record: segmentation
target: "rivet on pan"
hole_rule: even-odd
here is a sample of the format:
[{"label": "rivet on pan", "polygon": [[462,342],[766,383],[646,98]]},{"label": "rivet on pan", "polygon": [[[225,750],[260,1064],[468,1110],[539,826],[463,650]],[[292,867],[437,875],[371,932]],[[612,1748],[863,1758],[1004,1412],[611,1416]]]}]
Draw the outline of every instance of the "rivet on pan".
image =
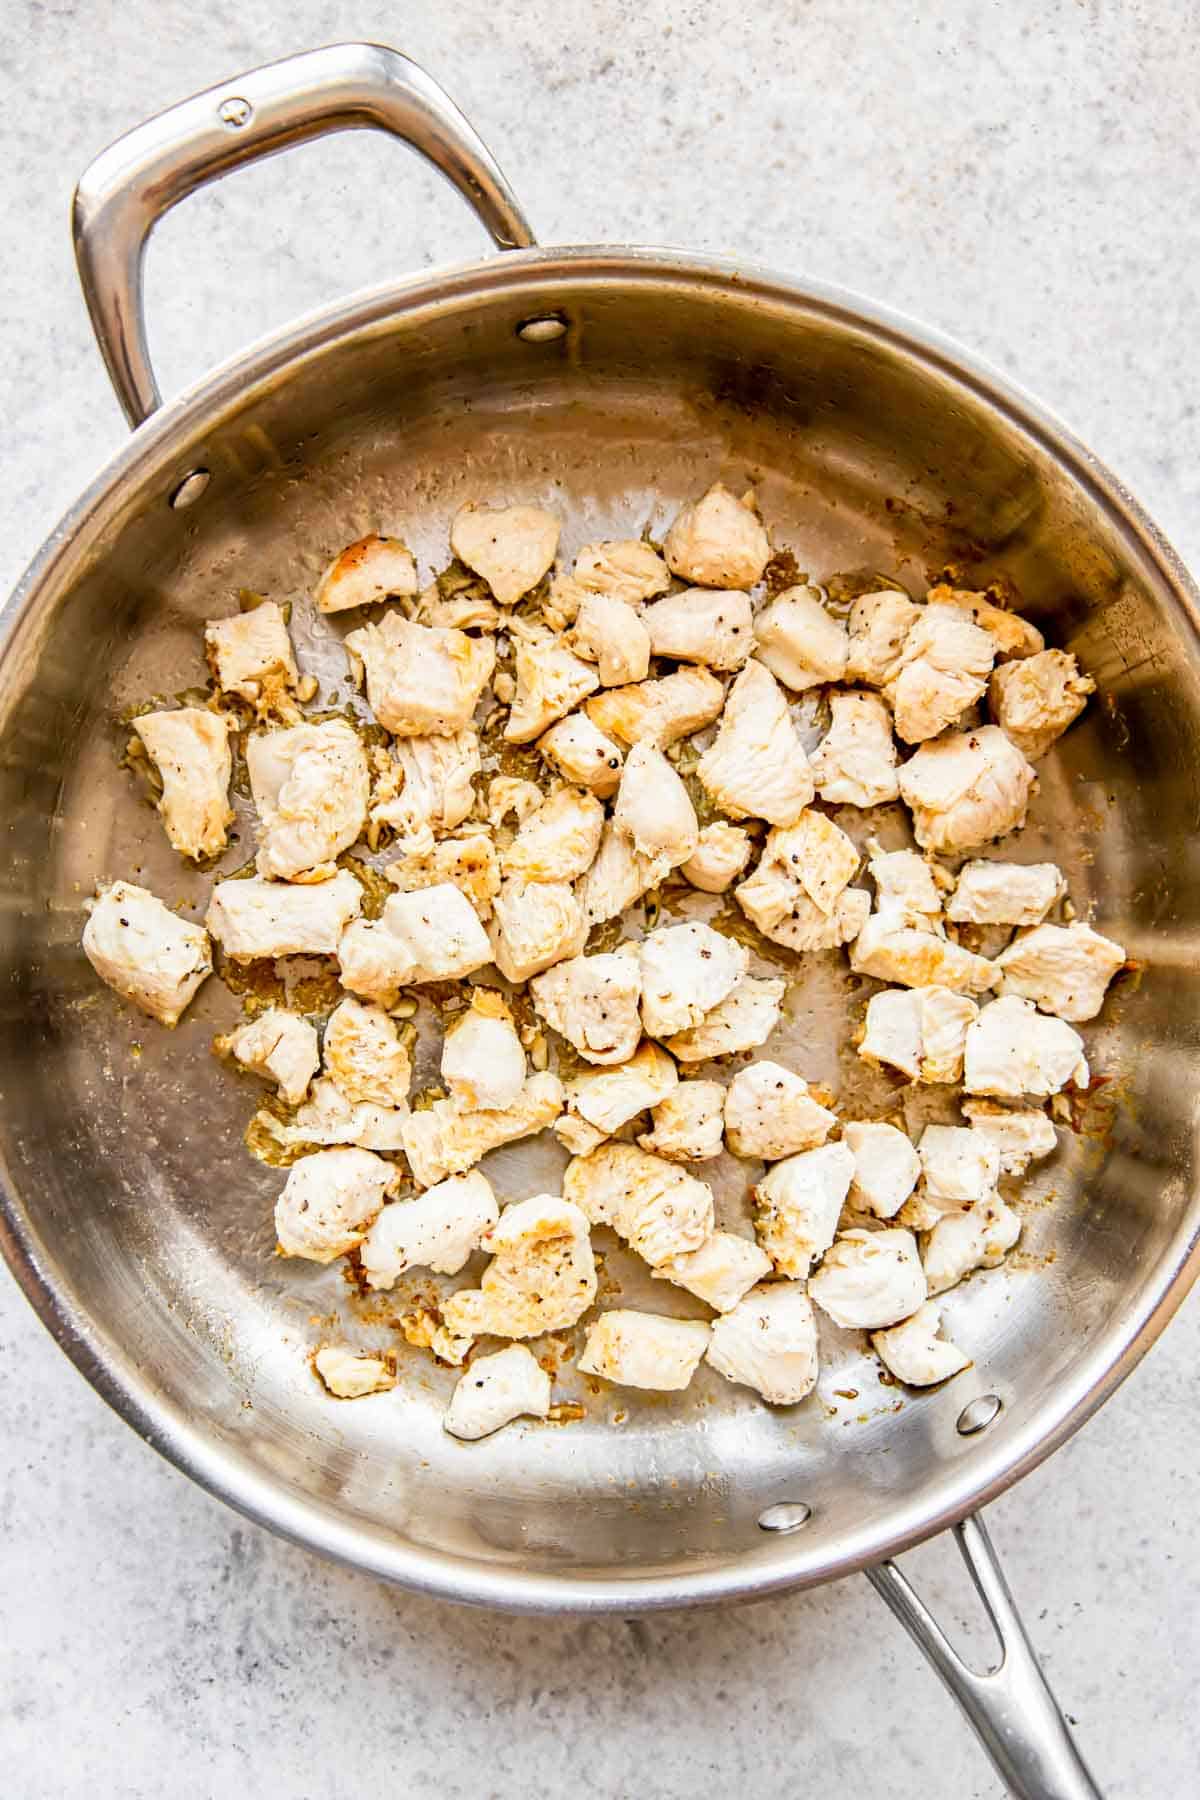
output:
[{"label": "rivet on pan", "polygon": [[794,1532],[808,1523],[812,1516],[812,1508],[804,1502],[781,1502],[768,1507],[759,1515],[758,1524],[761,1530],[783,1534]]},{"label": "rivet on pan", "polygon": [[189,472],[170,495],[170,505],[177,510],[182,510],[194,504],[206,490],[210,480],[210,472],[202,467]]},{"label": "rivet on pan", "polygon": [[957,1420],[957,1431],[964,1436],[973,1435],[983,1430],[992,1423],[1001,1411],[1003,1401],[995,1394],[984,1394],[976,1397],[964,1407]]},{"label": "rivet on pan", "polygon": [[241,96],[233,96],[223,101],[218,109],[218,116],[225,125],[234,130],[242,129],[252,120],[253,112],[251,104]]},{"label": "rivet on pan", "polygon": [[567,331],[567,321],[559,314],[548,314],[528,319],[517,326],[516,335],[525,342],[534,343],[544,343],[560,338]]}]

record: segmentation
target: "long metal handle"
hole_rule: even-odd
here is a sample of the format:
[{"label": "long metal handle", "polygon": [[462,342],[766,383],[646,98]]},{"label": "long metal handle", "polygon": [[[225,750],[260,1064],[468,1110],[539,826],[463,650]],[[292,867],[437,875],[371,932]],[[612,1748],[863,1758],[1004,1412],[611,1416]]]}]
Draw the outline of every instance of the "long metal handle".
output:
[{"label": "long metal handle", "polygon": [[74,195],[72,221],[77,266],[96,337],[122,408],[133,427],[145,420],[161,403],[149,356],[144,314],[142,273],[146,241],[158,220],[187,195],[235,168],[328,133],[355,128],[378,128],[399,138],[438,168],[469,202],[500,249],[527,247],[535,242],[529,223],[497,164],[462,113],[421,67],[392,49],[369,43],[346,43],[303,54],[253,70],[180,103],[128,133],[98,156],[82,176]]},{"label": "long metal handle", "polygon": [[866,1571],[874,1586],[926,1656],[967,1717],[1004,1782],[1017,1800],[1102,1800],[1102,1795],[1080,1755],[1041,1669],[980,1516],[972,1514],[954,1529],[957,1544],[999,1639],[1002,1654],[997,1667],[982,1673],[963,1662],[897,1565],[889,1560]]}]

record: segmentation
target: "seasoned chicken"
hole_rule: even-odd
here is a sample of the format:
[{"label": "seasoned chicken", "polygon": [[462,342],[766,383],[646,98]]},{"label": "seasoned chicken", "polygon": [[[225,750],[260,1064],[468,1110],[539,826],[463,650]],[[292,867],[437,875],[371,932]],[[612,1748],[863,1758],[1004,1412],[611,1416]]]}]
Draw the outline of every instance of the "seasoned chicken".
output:
[{"label": "seasoned chicken", "polygon": [[573,957],[535,977],[529,986],[534,1005],[546,1022],[590,1062],[608,1066],[624,1063],[634,1054],[641,1036],[640,1010],[641,976],[637,955],[611,954]]},{"label": "seasoned chicken", "polygon": [[603,592],[583,595],[570,637],[571,647],[582,660],[596,665],[600,685],[607,688],[644,680],[648,673],[652,647],[648,627],[635,609],[620,599]]},{"label": "seasoned chicken", "polygon": [[922,609],[907,634],[892,675],[884,685],[885,695],[893,707],[896,733],[906,743],[919,743],[934,737],[954,722],[984,694],[995,656],[995,639],[975,623],[967,610],[948,603]]},{"label": "seasoned chicken", "polygon": [[364,672],[369,705],[379,723],[396,736],[454,735],[469,725],[476,705],[495,667],[495,647],[493,637],[471,638],[458,629],[426,626],[409,621],[395,608],[379,622],[365,625],[347,635],[344,644],[354,672]]},{"label": "seasoned chicken", "polygon": [[440,1181],[413,1198],[391,1202],[381,1209],[360,1245],[360,1258],[368,1287],[377,1290],[389,1289],[408,1268],[417,1267],[448,1275],[458,1274],[479,1245],[484,1234],[499,1220],[499,1209],[492,1187],[480,1171],[474,1170]]},{"label": "seasoned chicken", "polygon": [[417,567],[412,553],[400,539],[370,534],[345,547],[324,570],[316,590],[316,605],[321,613],[329,614],[397,597],[415,596],[419,590]]},{"label": "seasoned chicken", "polygon": [[336,857],[355,843],[366,821],[370,782],[366,755],[357,733],[341,720],[252,734],[246,744],[246,762],[260,825],[256,867],[261,877],[317,883],[334,875]]},{"label": "seasoned chicken", "polygon": [[848,649],[847,628],[824,609],[818,589],[798,585],[779,594],[757,616],[754,623],[755,652],[759,660],[788,688],[797,692],[826,683],[842,681],[845,672]]},{"label": "seasoned chicken", "polygon": [[665,1046],[680,1062],[695,1063],[756,1048],[765,1042],[779,1020],[787,983],[781,978],[764,978],[745,975],[725,999],[710,1011],[699,1024],[668,1039]]},{"label": "seasoned chicken", "polygon": [[687,667],[662,678],[604,692],[587,701],[586,711],[593,724],[602,732],[630,745],[645,743],[662,750],[716,720],[725,703],[725,691],[719,680],[706,669]]},{"label": "seasoned chicken", "polygon": [[677,576],[704,587],[749,589],[759,582],[771,554],[767,534],[753,511],[718,482],[698,500],[685,506],[676,517],[664,541],[664,555],[669,568]]},{"label": "seasoned chicken", "polygon": [[601,685],[596,668],[573,653],[557,635],[527,627],[515,639],[516,690],[504,731],[507,742],[530,743]]},{"label": "seasoned chicken", "polygon": [[909,989],[891,989],[875,995],[868,1002],[865,1034],[857,1050],[863,1060],[894,1065],[915,1080],[930,1082],[952,1082],[961,1079],[967,1027],[978,1017],[978,1007],[969,999],[946,988],[934,985]]},{"label": "seasoned chicken", "polygon": [[494,828],[503,825],[511,814],[519,827],[541,805],[545,797],[542,789],[534,782],[517,777],[497,776],[489,782],[487,796],[487,818]]},{"label": "seasoned chicken", "polygon": [[978,1018],[979,1008],[965,996],[938,986],[913,989],[920,999],[921,1045],[920,1080],[931,1083],[955,1082],[961,1079],[967,1029]]},{"label": "seasoned chicken", "polygon": [[467,1442],[480,1440],[524,1415],[544,1419],[550,1411],[551,1379],[524,1345],[514,1344],[501,1351],[474,1359],[457,1383],[443,1420],[443,1428],[451,1435]]},{"label": "seasoned chicken", "polygon": [[847,1145],[835,1142],[793,1155],[771,1166],[753,1190],[756,1233],[760,1244],[781,1274],[800,1279],[807,1276],[812,1264],[833,1244],[839,1218],[855,1171],[854,1157]]},{"label": "seasoned chicken", "polygon": [[580,788],[564,787],[550,794],[522,823],[512,844],[503,854],[501,864],[504,875],[529,882],[569,882],[586,873],[596,858],[605,820],[604,806],[595,796]]},{"label": "seasoned chicken", "polygon": [[970,861],[961,869],[954,893],[946,907],[946,915],[950,920],[987,925],[1038,925],[1064,892],[1066,885],[1060,870],[1053,863],[1023,864],[998,861]]},{"label": "seasoned chicken", "polygon": [[503,976],[512,983],[522,983],[557,962],[580,955],[587,937],[588,922],[571,886],[564,882],[522,882],[512,877],[504,880],[494,902],[494,919],[491,929],[491,955]]},{"label": "seasoned chicken", "polygon": [[261,717],[272,710],[294,715],[295,709],[291,696],[301,681],[284,616],[279,604],[267,601],[255,606],[252,610],[206,623],[204,635],[206,654],[220,692],[247,700]]},{"label": "seasoned chicken", "polygon": [[923,610],[899,590],[882,590],[860,596],[852,605],[848,620],[849,641],[844,680],[880,689],[898,672],[907,638]]},{"label": "seasoned chicken", "polygon": [[652,654],[679,661],[702,664],[717,670],[730,670],[742,666],[754,647],[754,628],[749,597],[738,590],[690,588],[653,603],[642,616]]},{"label": "seasoned chicken", "polygon": [[526,1080],[526,1058],[513,1017],[501,994],[492,988],[473,986],[470,1008],[449,1025],[444,1036],[440,1066],[442,1078],[454,1100],[467,1110],[501,1110],[515,1103]]},{"label": "seasoned chicken", "polygon": [[1026,1095],[1045,1098],[1070,1083],[1085,1089],[1090,1078],[1082,1040],[1077,1032],[1060,1018],[1040,1014],[1031,1001],[1010,994],[985,1006],[966,1033],[964,1083],[967,1093],[1014,1100]]},{"label": "seasoned chicken", "polygon": [[935,986],[959,992],[980,993],[992,987],[998,979],[997,965],[940,936],[934,930],[904,921],[912,916],[887,906],[866,920],[850,951],[851,968],[857,973],[916,988]]},{"label": "seasoned chicken", "polygon": [[913,1236],[907,1230],[888,1228],[878,1231],[852,1230],[842,1234],[825,1256],[821,1266],[808,1282],[808,1294],[837,1325],[849,1330],[872,1330],[892,1325],[912,1315],[927,1297],[926,1281]]},{"label": "seasoned chicken", "polygon": [[677,1256],[699,1248],[714,1231],[713,1196],[709,1186],[675,1165],[624,1142],[608,1142],[585,1157],[573,1159],[564,1176],[564,1196],[578,1205],[593,1225],[609,1225],[652,1269],[661,1267]]},{"label": "seasoned chicken", "polygon": [[215,1054],[233,1057],[241,1066],[274,1081],[281,1096],[290,1106],[298,1106],[305,1096],[310,1082],[320,1066],[321,1059],[316,1030],[308,1021],[281,1008],[272,1007],[255,1019],[243,1024],[230,1034],[214,1039]]},{"label": "seasoned chicken", "polygon": [[628,1062],[598,1071],[587,1071],[567,1082],[565,1088],[568,1109],[608,1137],[639,1113],[654,1106],[671,1094],[679,1082],[674,1060],[656,1044],[646,1040]]},{"label": "seasoned chicken", "polygon": [[332,1012],[325,1027],[323,1050],[326,1072],[349,1102],[392,1108],[406,1105],[412,1074],[412,1065],[407,1044],[393,1019],[382,1007],[347,996]]},{"label": "seasoned chicken", "polygon": [[1033,763],[1040,759],[1085,709],[1088,697],[1095,691],[1095,679],[1081,672],[1075,655],[1052,648],[1017,661],[1006,663],[994,671],[988,688],[991,714],[1022,755]]},{"label": "seasoned chicken", "polygon": [[698,1249],[674,1257],[653,1272],[653,1279],[669,1281],[689,1291],[719,1312],[726,1313],[734,1309],[754,1285],[772,1272],[771,1260],[754,1242],[727,1231],[715,1231]]},{"label": "seasoned chicken", "polygon": [[723,1149],[723,1111],[725,1091],[718,1082],[700,1080],[680,1081],[672,1092],[651,1110],[653,1130],[639,1136],[637,1141],[643,1149],[672,1161],[702,1161],[717,1158]]},{"label": "seasoned chicken", "polygon": [[917,1147],[922,1171],[922,1197],[936,1212],[958,1211],[991,1198],[999,1182],[1000,1162],[998,1149],[985,1135],[964,1127],[929,1125],[924,1129]]},{"label": "seasoned chicken", "polygon": [[837,1121],[837,1116],[812,1098],[806,1080],[776,1062],[765,1060],[753,1062],[736,1073],[726,1093],[724,1110],[726,1139],[730,1150],[737,1156],[775,1161],[823,1144]]},{"label": "seasoned chicken", "polygon": [[613,824],[630,839],[637,854],[651,861],[665,860],[669,869],[678,866],[690,857],[698,844],[699,828],[696,813],[683,782],[662,752],[646,744],[638,744],[629,751],[613,813]]},{"label": "seasoned chicken", "polygon": [[[82,948],[97,975],[123,997],[167,1026],[174,1026],[213,967],[207,931],[172,912],[151,891],[120,880],[102,892],[92,905],[82,938]],[[212,930],[211,906],[207,922]]]},{"label": "seasoned chicken", "polygon": [[984,593],[958,590],[940,584],[929,590],[927,600],[931,607],[948,603],[968,612],[975,624],[993,636],[997,661],[1030,656],[1044,650],[1044,640],[1039,630],[1024,618],[990,601]]},{"label": "seasoned chicken", "polygon": [[969,732],[952,733],[921,747],[899,770],[900,795],[912,811],[917,843],[926,850],[951,853],[968,850],[1022,826],[1035,773],[1020,752],[997,726],[985,726]]},{"label": "seasoned chicken", "polygon": [[328,1392],[336,1398],[355,1399],[395,1388],[397,1380],[395,1357],[389,1352],[379,1355],[356,1352],[344,1346],[325,1345],[319,1348],[313,1358],[313,1367]]},{"label": "seasoned chicken", "polygon": [[551,585],[550,605],[565,625],[574,619],[584,595],[603,593],[633,606],[669,589],[670,575],[665,563],[651,545],[638,539],[608,541],[585,546],[577,556],[572,575],[555,577]]},{"label": "seasoned chicken", "polygon": [[469,502],[455,515],[450,532],[450,544],[455,557],[483,578],[501,606],[509,608],[534,588],[551,567],[559,544],[560,522],[553,514],[536,507],[519,505],[492,510]]},{"label": "seasoned chicken", "polygon": [[370,1151],[395,1152],[403,1148],[403,1127],[407,1112],[407,1100],[402,1094],[390,1105],[351,1101],[330,1077],[322,1076],[313,1082],[309,1098],[299,1107],[290,1123],[279,1120],[271,1112],[261,1111],[255,1117],[255,1125],[285,1147],[353,1145]]},{"label": "seasoned chicken", "polygon": [[358,915],[362,902],[362,890],[354,875],[343,869],[330,880],[313,885],[296,885],[265,880],[261,877],[223,880],[215,884],[204,922],[230,959],[236,962],[298,954],[336,954],[346,925]]},{"label": "seasoned chicken", "polygon": [[437,581],[424,590],[412,615],[419,623],[444,628],[453,628],[465,631],[476,630],[491,632],[499,630],[504,621],[504,614],[483,591],[483,583],[464,578],[468,585],[443,597]]},{"label": "seasoned chicken", "polygon": [[607,1141],[607,1134],[576,1114],[564,1112],[553,1124],[552,1129],[560,1144],[572,1156],[586,1156]]},{"label": "seasoned chicken", "polygon": [[708,893],[724,893],[746,866],[752,850],[752,841],[745,829],[720,821],[701,828],[693,853],[681,866],[681,871],[691,886]]},{"label": "seasoned chicken", "polygon": [[752,658],[735,680],[727,700],[716,739],[697,764],[696,774],[716,805],[735,818],[755,817],[780,826],[792,824],[813,798],[814,787],[805,752],[794,727],[782,689],[763,664]]},{"label": "seasoned chicken", "polygon": [[1083,922],[1074,922],[1067,926],[1041,925],[1019,937],[995,959],[1001,977],[999,991],[1004,996],[1014,995],[1034,1001],[1038,1007],[1063,1019],[1077,1022],[1089,1020],[1100,1012],[1109,983],[1125,962],[1124,948]]},{"label": "seasoned chicken", "polygon": [[472,810],[475,798],[473,779],[481,767],[478,733],[466,725],[458,732],[440,736],[415,736],[399,739],[387,750],[373,751],[377,773],[368,816],[373,827],[389,826],[414,854],[428,853],[434,836],[459,826]]},{"label": "seasoned chicken", "polygon": [[698,921],[658,928],[645,936],[639,947],[642,992],[641,1011],[643,1027],[649,1036],[664,1039],[693,1028],[730,995],[747,970],[748,952],[731,938]]},{"label": "seasoned chicken", "polygon": [[501,883],[500,863],[492,840],[485,830],[469,829],[454,837],[443,839],[426,852],[405,854],[384,865],[382,872],[393,885],[404,893],[450,884],[460,890],[471,903],[482,921],[488,920]]},{"label": "seasoned chicken", "polygon": [[136,732],[162,780],[162,793],[157,805],[170,843],[175,850],[197,861],[216,856],[226,847],[228,826],[234,816],[227,799],[232,766],[226,719],[203,708],[183,707],[174,710],[146,713],[136,720]]},{"label": "seasoned chicken", "polygon": [[359,1244],[383,1205],[384,1198],[398,1176],[395,1166],[369,1151],[355,1148],[322,1149],[299,1159],[292,1167],[274,1210],[279,1252],[327,1264]]},{"label": "seasoned chicken", "polygon": [[803,894],[826,916],[832,914],[838,900],[859,866],[860,854],[850,838],[823,813],[807,809],[788,827],[770,831],[759,864],[753,875],[736,889],[735,896],[741,909],[766,934],[791,914]]},{"label": "seasoned chicken", "polygon": [[802,1400],[815,1388],[818,1372],[818,1348],[815,1315],[801,1285],[792,1281],[767,1282],[753,1288],[735,1308],[713,1322],[707,1356],[709,1363],[729,1381],[754,1388],[769,1404],[790,1405]]},{"label": "seasoned chicken", "polygon": [[[827,913],[805,894],[797,893],[789,912],[769,928],[758,927],[766,938],[796,952],[823,950],[835,948],[857,937],[867,920],[870,910],[870,896],[865,889],[847,888],[835,900],[831,911]],[[781,884],[775,883],[765,893],[767,909],[774,908]],[[764,888],[749,887],[750,896],[764,896]]]},{"label": "seasoned chicken", "polygon": [[[915,852],[908,850],[884,852],[875,840],[869,840],[869,871],[877,886],[877,911],[894,910],[908,915],[908,922],[931,929],[939,928],[943,904],[934,867]],[[938,870],[937,875],[948,884],[951,879]]]},{"label": "seasoned chicken", "polygon": [[675,1319],[628,1309],[615,1309],[602,1313],[588,1329],[584,1349],[576,1365],[581,1373],[597,1376],[622,1386],[661,1391],[678,1391],[688,1387],[709,1343],[709,1326],[703,1322]]},{"label": "seasoned chicken", "polygon": [[586,788],[602,800],[616,792],[620,780],[624,756],[618,745],[595,725],[585,712],[573,712],[553,725],[538,741],[538,749],[567,780]]},{"label": "seasoned chicken", "polygon": [[1039,1160],[1053,1153],[1057,1147],[1057,1133],[1051,1120],[1042,1111],[1029,1109],[1011,1109],[985,1099],[963,1099],[962,1110],[975,1132],[987,1138],[997,1150],[1002,1173],[1017,1176],[1023,1175],[1031,1161]]},{"label": "seasoned chicken", "polygon": [[619,916],[630,908],[650,889],[657,886],[670,872],[669,858],[649,858],[639,855],[627,834],[611,821],[604,828],[597,857],[582,884],[581,892],[583,909],[589,927]]},{"label": "seasoned chicken", "polygon": [[493,958],[488,936],[468,898],[448,883],[388,897],[378,921],[359,921],[347,928],[337,947],[343,986],[386,1007],[394,1004],[401,987],[417,983],[454,979],[470,974]]},{"label": "seasoned chicken", "polygon": [[843,1141],[854,1156],[854,1174],[849,1193],[849,1204],[883,1219],[894,1218],[912,1193],[921,1171],[920,1159],[906,1134],[895,1126],[882,1122],[847,1122],[843,1128]]},{"label": "seasoned chicken", "polygon": [[497,1110],[463,1110],[454,1099],[440,1100],[425,1110],[413,1113],[404,1123],[403,1144],[415,1181],[426,1189],[451,1174],[464,1173],[495,1147],[535,1134],[553,1123],[563,1108],[563,1086],[555,1074],[544,1072],[532,1074],[511,1106]]},{"label": "seasoned chicken", "polygon": [[505,1206],[497,1223],[484,1232],[482,1248],[494,1258],[484,1272],[478,1289],[459,1290],[441,1306],[445,1327],[455,1336],[493,1335],[521,1340],[572,1326],[595,1299],[597,1281],[588,1222],[577,1206],[555,1196],[540,1195]]},{"label": "seasoned chicken", "polygon": [[861,689],[830,694],[831,728],[809,761],[817,793],[828,803],[871,807],[896,800],[899,793],[896,749],[889,712],[883,701],[877,695]]},{"label": "seasoned chicken", "polygon": [[907,1385],[921,1387],[934,1385],[945,1381],[970,1365],[970,1359],[954,1345],[940,1335],[941,1316],[939,1307],[927,1300],[910,1318],[889,1329],[873,1333],[871,1339],[872,1346],[889,1372]]},{"label": "seasoned chicken", "polygon": [[996,1267],[1020,1237],[1021,1225],[1018,1215],[997,1195],[967,1212],[949,1213],[940,1218],[925,1241],[923,1261],[928,1294],[934,1296],[951,1288],[975,1269]]}]

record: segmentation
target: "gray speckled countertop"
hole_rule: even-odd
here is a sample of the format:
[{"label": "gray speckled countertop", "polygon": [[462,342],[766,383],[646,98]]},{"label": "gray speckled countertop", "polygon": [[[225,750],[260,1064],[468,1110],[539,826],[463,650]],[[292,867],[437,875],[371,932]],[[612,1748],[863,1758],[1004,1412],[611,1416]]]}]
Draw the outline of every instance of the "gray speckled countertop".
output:
[{"label": "gray speckled countertop", "polygon": [[[967,341],[1049,402],[1126,478],[1191,562],[1200,562],[1200,380],[1190,353],[1200,318],[1200,266],[1190,199],[1200,135],[1200,48],[1188,7],[966,0],[893,8],[874,0],[776,0],[764,7],[664,0],[527,0],[519,6],[221,0],[199,11],[173,0],[93,6],[11,0],[5,19],[2,479],[0,557],[7,584],[123,432],[75,288],[66,223],[70,183],[95,149],[146,114],[254,62],[346,36],[373,36],[403,47],[444,80],[496,151],[545,241],[652,241],[732,251],[869,292]],[[952,1706],[863,1581],[727,1612],[588,1622],[471,1614],[380,1587],[263,1534],[199,1493],[122,1426],[56,1351],[8,1279],[0,1282],[0,1787],[14,1800],[111,1795],[325,1800],[387,1788],[455,1796],[724,1794],[985,1797],[999,1792]],[[1194,1518],[1200,1309],[1194,1302],[1103,1414],[989,1515],[1012,1582],[1064,1705],[1108,1791],[1135,1800],[1191,1790],[1200,1755],[1193,1675],[1200,1649],[1200,1578],[1178,1535]],[[418,265],[481,253],[483,235],[433,176],[364,135],[309,148],[202,195],[165,224],[150,260],[151,337],[167,391],[253,335],[344,290]],[[951,1549],[941,1543],[911,1559],[945,1618],[964,1620],[971,1606]]]}]

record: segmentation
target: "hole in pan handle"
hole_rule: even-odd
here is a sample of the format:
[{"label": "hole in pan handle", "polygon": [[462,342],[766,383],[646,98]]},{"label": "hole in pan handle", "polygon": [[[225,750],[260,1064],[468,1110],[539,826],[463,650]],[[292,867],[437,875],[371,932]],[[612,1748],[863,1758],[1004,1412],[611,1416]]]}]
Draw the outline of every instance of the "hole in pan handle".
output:
[{"label": "hole in pan handle", "polygon": [[98,156],[81,177],[73,199],[72,226],[78,270],[95,335],[122,408],[135,427],[161,405],[145,330],[142,275],[145,245],[158,219],[193,191],[240,166],[332,132],[368,127],[391,133],[427,159],[460,191],[500,249],[531,247],[535,242],[528,220],[494,159],[460,110],[422,68],[393,49],[369,43],[346,43],[308,52],[253,70],[183,101],[126,134]]}]

